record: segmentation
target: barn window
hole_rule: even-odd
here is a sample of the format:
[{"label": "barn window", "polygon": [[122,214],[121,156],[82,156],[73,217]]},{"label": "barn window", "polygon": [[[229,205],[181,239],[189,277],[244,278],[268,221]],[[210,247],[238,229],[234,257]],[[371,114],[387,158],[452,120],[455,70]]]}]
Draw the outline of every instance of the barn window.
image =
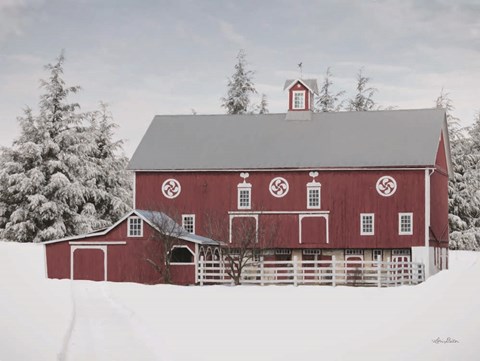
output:
[{"label": "barn window", "polygon": [[364,252],[363,249],[345,249],[345,255],[354,255],[363,256]]},{"label": "barn window", "polygon": [[413,213],[399,213],[399,235],[412,235],[413,233]]},{"label": "barn window", "polygon": [[372,213],[362,213],[360,216],[360,221],[361,219],[360,226],[360,234],[363,235],[374,235],[374,214]]},{"label": "barn window", "polygon": [[305,109],[305,92],[303,91],[293,91],[293,109]]},{"label": "barn window", "polygon": [[134,216],[128,218],[128,237],[142,237],[143,235],[143,222],[141,218]]},{"label": "barn window", "polygon": [[237,205],[238,209],[251,209],[251,190],[252,186],[251,184],[246,182],[246,180],[249,176],[249,173],[243,172],[239,174],[242,179],[243,177],[243,182],[238,184],[237,187]]},{"label": "barn window", "polygon": [[189,214],[185,215],[182,215],[182,226],[187,232],[191,233],[195,233],[195,215],[193,214]]},{"label": "barn window", "polygon": [[392,251],[392,255],[397,255],[395,256],[402,255],[410,255],[411,253],[410,249],[393,249]]},{"label": "barn window", "polygon": [[189,264],[194,263],[194,258],[193,254],[189,248],[185,246],[178,246],[176,247],[175,247],[171,250],[171,254],[170,263],[178,263]]},{"label": "barn window", "polygon": [[251,207],[251,188],[245,188],[239,187],[238,190],[238,208],[241,209],[250,209]]},{"label": "barn window", "polygon": [[320,193],[321,187],[320,183],[313,181],[314,182],[307,183],[307,209],[320,209]]},{"label": "barn window", "polygon": [[381,249],[374,249],[373,252],[373,261],[377,261],[378,256],[380,256],[380,262],[382,259],[383,253]]}]

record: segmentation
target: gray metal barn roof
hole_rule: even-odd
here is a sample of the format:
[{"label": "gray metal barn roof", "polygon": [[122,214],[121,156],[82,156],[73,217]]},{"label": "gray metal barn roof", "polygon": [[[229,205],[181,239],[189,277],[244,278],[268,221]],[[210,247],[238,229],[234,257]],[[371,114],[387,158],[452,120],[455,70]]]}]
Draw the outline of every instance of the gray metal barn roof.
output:
[{"label": "gray metal barn roof", "polygon": [[155,117],[131,159],[129,170],[243,170],[251,169],[357,167],[434,166],[441,130],[446,138],[447,158],[449,158],[448,135],[446,129],[445,111],[441,109],[421,109],[357,112],[313,113],[310,120],[285,120],[286,114],[246,115],[164,115]]}]

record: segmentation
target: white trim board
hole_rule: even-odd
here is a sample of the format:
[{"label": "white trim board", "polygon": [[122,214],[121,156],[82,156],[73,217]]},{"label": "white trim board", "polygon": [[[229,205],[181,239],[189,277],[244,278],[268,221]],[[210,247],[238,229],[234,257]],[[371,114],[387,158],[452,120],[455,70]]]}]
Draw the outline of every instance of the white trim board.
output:
[{"label": "white trim board", "polygon": [[305,218],[324,218],[326,223],[326,243],[329,244],[329,214],[300,214],[299,217],[299,243],[302,244],[302,236],[303,238],[302,231],[302,220]]},{"label": "white trim board", "polygon": [[95,241],[96,242],[78,241],[70,241],[69,244],[72,245],[124,245],[128,242],[124,241],[105,241],[101,242]]},{"label": "white trim board", "polygon": [[74,281],[74,252],[79,249],[99,249],[103,251],[104,257],[104,277],[103,281],[107,281],[108,279],[108,260],[107,262],[108,258],[107,252],[108,248],[106,245],[74,245],[70,246],[70,279]]},{"label": "white trim board", "polygon": [[228,214],[231,215],[251,215],[272,214],[310,214],[314,215],[321,214],[325,214],[329,215],[330,211],[229,211]]},{"label": "white trim board", "polygon": [[232,243],[232,227],[233,219],[236,218],[253,218],[255,219],[256,233],[256,241],[258,244],[258,231],[259,223],[258,214],[250,213],[252,214],[229,214],[229,243]]}]

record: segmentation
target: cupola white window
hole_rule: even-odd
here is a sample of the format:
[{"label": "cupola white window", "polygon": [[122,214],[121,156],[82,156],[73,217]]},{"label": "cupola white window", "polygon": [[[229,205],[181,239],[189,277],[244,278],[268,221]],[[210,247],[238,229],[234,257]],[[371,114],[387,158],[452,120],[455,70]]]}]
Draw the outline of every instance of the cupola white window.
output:
[{"label": "cupola white window", "polygon": [[413,233],[413,213],[399,213],[399,235],[412,235]]},{"label": "cupola white window", "polygon": [[252,186],[251,184],[246,182],[246,178],[250,177],[249,176],[249,173],[242,173],[239,175],[243,178],[243,182],[238,184],[237,187],[237,205],[238,209],[251,209],[251,192]]},{"label": "cupola white window", "polygon": [[374,235],[374,214],[372,213],[362,213],[360,216],[360,234],[363,235]]},{"label": "cupola white window", "polygon": [[128,237],[142,237],[143,235],[143,222],[141,218],[134,216],[128,218]]},{"label": "cupola white window", "polygon": [[293,91],[293,109],[305,109],[305,91]]}]

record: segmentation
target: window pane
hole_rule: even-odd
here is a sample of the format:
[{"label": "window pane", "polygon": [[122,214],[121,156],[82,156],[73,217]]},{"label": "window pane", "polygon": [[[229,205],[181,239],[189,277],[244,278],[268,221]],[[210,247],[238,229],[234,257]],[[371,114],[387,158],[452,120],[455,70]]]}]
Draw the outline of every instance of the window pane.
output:
[{"label": "window pane", "polygon": [[315,189],[317,188],[313,189],[309,189],[308,192],[308,207],[313,208],[319,208],[320,206],[320,189]]},{"label": "window pane", "polygon": [[190,233],[194,233],[195,232],[194,225],[194,217],[192,216],[184,216],[183,219],[183,227],[186,231]]},{"label": "window pane", "polygon": [[131,236],[141,236],[142,234],[142,220],[139,218],[135,218],[129,218],[128,223],[128,235]]},{"label": "window pane", "polygon": [[242,208],[250,208],[250,191],[249,189],[239,190],[239,207]]}]

